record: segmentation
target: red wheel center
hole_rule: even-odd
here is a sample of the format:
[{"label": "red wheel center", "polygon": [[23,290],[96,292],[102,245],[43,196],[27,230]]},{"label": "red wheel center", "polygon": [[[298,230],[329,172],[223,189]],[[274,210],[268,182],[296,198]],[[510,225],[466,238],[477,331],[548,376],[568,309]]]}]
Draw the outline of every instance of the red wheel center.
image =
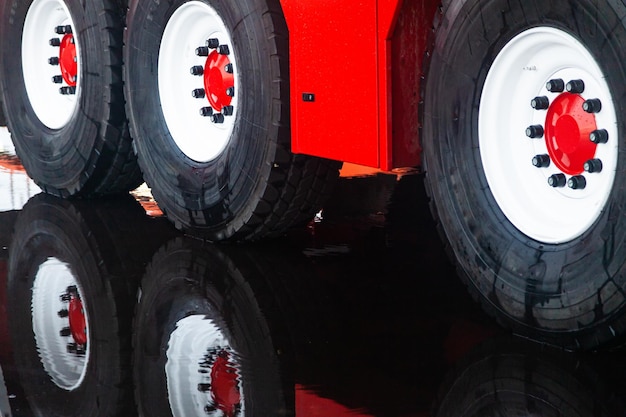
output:
[{"label": "red wheel center", "polygon": [[241,397],[238,386],[238,377],[235,366],[230,362],[230,356],[227,351],[222,351],[217,357],[211,371],[211,384],[212,392],[216,407],[224,412],[225,416],[234,416],[237,404],[241,402]]},{"label": "red wheel center", "polygon": [[69,311],[69,323],[72,336],[75,342],[80,345],[84,345],[87,343],[86,324],[85,316],[82,303],[80,299],[74,295],[72,295],[69,304],[68,313]]},{"label": "red wheel center", "polygon": [[548,110],[545,125],[545,138],[550,158],[563,173],[570,175],[579,175],[584,171],[583,167],[585,162],[595,157],[597,145],[590,141],[590,133],[597,129],[595,116],[584,111],[582,107],[585,100],[579,94],[562,93],[552,102]]},{"label": "red wheel center", "polygon": [[212,51],[207,58],[204,73],[204,84],[207,97],[213,109],[218,112],[222,111],[223,107],[231,105],[232,97],[228,93],[229,89],[234,88],[234,76],[232,72],[228,72],[227,68],[231,63],[227,55],[220,54],[216,51]]},{"label": "red wheel center", "polygon": [[74,38],[72,34],[65,34],[61,42],[59,54],[59,63],[63,80],[70,86],[76,86],[77,72],[77,60],[76,47],[74,42]]}]

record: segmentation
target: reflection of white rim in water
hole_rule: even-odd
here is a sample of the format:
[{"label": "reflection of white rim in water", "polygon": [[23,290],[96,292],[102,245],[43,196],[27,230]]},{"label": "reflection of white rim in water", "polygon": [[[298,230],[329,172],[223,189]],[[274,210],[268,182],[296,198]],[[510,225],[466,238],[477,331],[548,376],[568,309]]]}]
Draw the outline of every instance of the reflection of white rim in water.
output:
[{"label": "reflection of white rim in water", "polygon": [[239,367],[239,358],[218,326],[204,315],[192,315],[179,321],[168,342],[167,357],[165,368],[170,407],[174,417],[207,416],[244,416],[242,380]]},{"label": "reflection of white rim in water", "polygon": [[12,416],[9,402],[9,398],[4,379],[2,370],[0,367],[0,415],[6,417],[10,417]]},{"label": "reflection of white rim in water", "polygon": [[49,258],[40,265],[33,284],[31,305],[32,311],[32,322],[36,345],[43,367],[56,385],[63,389],[71,391],[79,387],[85,378],[89,359],[89,322],[81,290],[76,279],[69,266],[65,263],[55,258]]}]

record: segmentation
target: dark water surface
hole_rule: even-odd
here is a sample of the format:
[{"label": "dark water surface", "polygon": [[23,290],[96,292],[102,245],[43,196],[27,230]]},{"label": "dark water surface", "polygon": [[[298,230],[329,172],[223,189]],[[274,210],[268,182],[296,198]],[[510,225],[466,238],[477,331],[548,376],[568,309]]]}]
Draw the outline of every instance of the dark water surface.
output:
[{"label": "dark water surface", "polygon": [[159,213],[145,190],[120,198],[97,201],[66,201],[42,195],[21,169],[3,130],[0,142],[0,416],[296,416],[300,417],[385,416],[626,416],[626,351],[622,348],[576,355],[516,338],[481,312],[464,289],[447,259],[428,214],[419,176],[378,176],[344,179],[321,218],[279,240],[251,245],[213,245],[182,236]]}]

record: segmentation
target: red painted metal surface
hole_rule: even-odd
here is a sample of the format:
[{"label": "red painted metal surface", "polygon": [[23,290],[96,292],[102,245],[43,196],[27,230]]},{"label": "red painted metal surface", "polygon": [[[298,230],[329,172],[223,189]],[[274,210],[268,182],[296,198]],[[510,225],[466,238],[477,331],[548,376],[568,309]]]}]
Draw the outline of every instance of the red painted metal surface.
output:
[{"label": "red painted metal surface", "polygon": [[[415,0],[364,0],[357,3],[334,0],[281,0],[290,35],[292,148],[293,152],[325,157],[387,170],[403,166],[417,166],[419,157],[417,108],[421,59],[438,2],[431,0],[419,2]],[[395,122],[401,123],[396,131]]]},{"label": "red painted metal surface", "polygon": [[234,79],[233,70],[227,71],[227,69],[231,63],[227,55],[221,54],[214,50],[208,55],[204,69],[204,85],[208,100],[214,111],[221,112],[224,107],[230,105],[233,97],[228,94],[228,90],[234,88]]},{"label": "red painted metal surface", "polygon": [[63,79],[69,86],[76,86],[77,68],[77,57],[73,34],[65,34],[61,42],[59,54],[59,63]]}]

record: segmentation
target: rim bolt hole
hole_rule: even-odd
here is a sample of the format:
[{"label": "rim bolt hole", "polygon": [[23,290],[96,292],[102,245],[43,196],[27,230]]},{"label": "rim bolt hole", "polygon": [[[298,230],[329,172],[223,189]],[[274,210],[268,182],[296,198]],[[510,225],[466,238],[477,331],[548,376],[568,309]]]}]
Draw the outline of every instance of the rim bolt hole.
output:
[{"label": "rim bolt hole", "polygon": [[526,130],[526,135],[530,138],[539,138],[543,137],[544,133],[544,128],[540,125],[530,125]]},{"label": "rim bolt hole", "polygon": [[200,76],[204,74],[204,70],[203,66],[197,65],[192,67],[191,66],[190,73],[195,76]]},{"label": "rim bolt hole", "polygon": [[549,108],[549,104],[550,104],[548,97],[544,96],[538,96],[540,97],[536,97],[531,100],[531,107],[536,110],[545,110]]},{"label": "rim bolt hole", "polygon": [[218,48],[220,44],[219,39],[215,38],[208,38],[206,42],[206,47],[211,48],[209,49],[214,49]]},{"label": "rim bolt hole", "polygon": [[583,110],[588,113],[597,113],[601,111],[602,107],[601,101],[599,99],[595,98],[594,99],[590,99],[585,101],[582,105]]},{"label": "rim bolt hole", "polygon": [[219,45],[218,49],[218,53],[221,55],[229,55],[230,53],[230,51],[228,45]]},{"label": "rim bolt hole", "polygon": [[51,38],[49,41],[50,46],[57,47],[59,47],[61,44],[61,40],[58,38]]},{"label": "rim bolt hole", "polygon": [[196,47],[195,53],[197,56],[201,56],[205,57],[209,55],[209,48],[205,46],[201,46],[197,48]]},{"label": "rim bolt hole", "polygon": [[212,115],[212,122],[218,124],[224,123],[224,115],[220,113],[216,113]]},{"label": "rim bolt hole", "polygon": [[583,167],[584,171],[588,172],[589,173],[598,173],[602,171],[603,167],[602,161],[599,159],[592,159],[584,163]]},{"label": "rim bolt hole", "polygon": [[234,72],[233,65],[232,63],[229,63],[225,65],[224,70],[227,74],[228,73],[232,74]]},{"label": "rim bolt hole", "polygon": [[206,96],[205,91],[205,90],[201,88],[199,89],[194,89],[192,92],[192,97],[200,99],[204,98]]},{"label": "rim bolt hole", "polygon": [[570,178],[567,183],[568,187],[575,190],[579,189],[581,190],[585,188],[586,186],[586,179],[585,177],[581,175],[577,175]]},{"label": "rim bolt hole", "polygon": [[567,83],[565,87],[566,91],[573,94],[579,94],[583,93],[585,89],[585,85],[583,80],[577,79],[579,80],[572,80]]},{"label": "rim bolt hole", "polygon": [[56,84],[61,84],[63,81],[63,79],[61,75],[56,75],[52,77],[52,82]]},{"label": "rim bolt hole", "polygon": [[232,116],[234,113],[234,107],[229,105],[230,106],[224,106],[222,110],[222,112],[224,115],[225,116]]},{"label": "rim bolt hole", "polygon": [[201,116],[206,117],[212,116],[213,112],[213,108],[211,107],[202,107],[199,112]]},{"label": "rim bolt hole", "polygon": [[548,179],[548,184],[552,187],[557,188],[561,188],[565,186],[567,181],[566,180],[566,176],[563,174],[552,174]]},{"label": "rim bolt hole", "polygon": [[549,155],[545,154],[541,154],[543,155],[537,155],[533,157],[532,162],[533,166],[537,167],[538,168],[542,168],[549,167],[551,162]]},{"label": "rim bolt hole", "polygon": [[71,34],[72,32],[72,27],[69,25],[63,25],[59,26],[56,26],[55,29],[55,33],[60,35],[63,34]]},{"label": "rim bolt hole", "polygon": [[599,129],[591,132],[589,137],[591,142],[595,143],[596,144],[603,144],[608,142],[609,136],[608,131],[605,129]]},{"label": "rim bolt hole", "polygon": [[561,79],[551,79],[553,80],[549,80],[546,84],[546,89],[550,92],[556,93],[560,93],[564,91],[565,89],[565,84],[563,80]]}]

